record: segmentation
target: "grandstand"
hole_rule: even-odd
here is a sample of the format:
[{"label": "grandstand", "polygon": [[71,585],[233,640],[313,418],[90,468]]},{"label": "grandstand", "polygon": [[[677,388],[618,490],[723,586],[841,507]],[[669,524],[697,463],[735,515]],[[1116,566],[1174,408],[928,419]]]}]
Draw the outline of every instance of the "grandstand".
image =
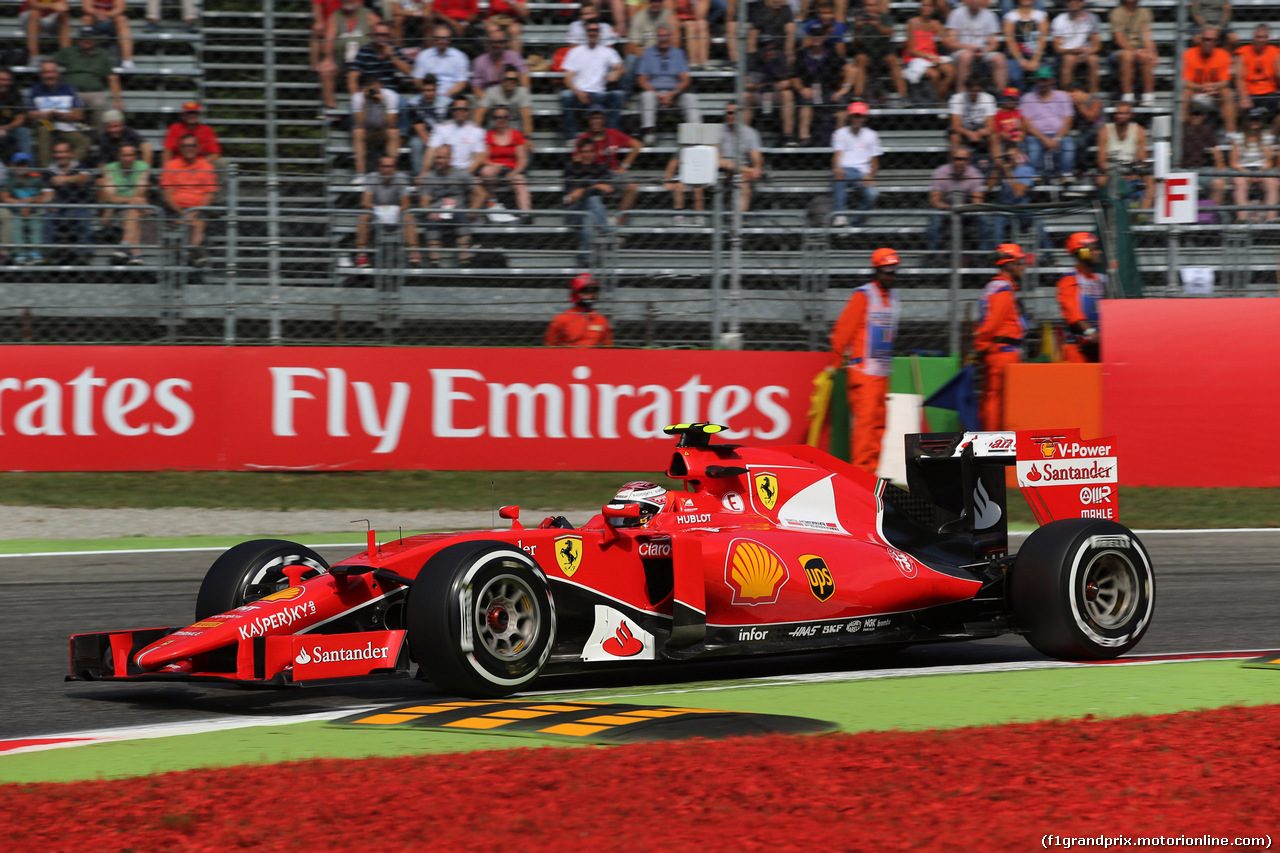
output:
[{"label": "grandstand", "polygon": [[[0,266],[0,333],[6,340],[333,341],[532,344],[564,301],[564,283],[579,270],[578,229],[561,214],[562,169],[569,150],[559,138],[559,72],[533,71],[535,153],[529,179],[535,212],[524,222],[477,222],[471,263],[462,266],[448,250],[441,268],[410,268],[395,233],[382,234],[371,269],[349,267],[358,204],[345,111],[321,115],[318,85],[309,65],[310,0],[203,0],[199,33],[186,32],[168,5],[160,32],[143,31],[142,0],[130,0],[137,67],[121,70],[129,123],[157,147],[185,101],[200,100],[224,147],[223,187],[211,212],[208,267],[189,267],[181,250],[184,234],[158,209],[145,230],[143,266],[115,266],[104,241],[89,266]],[[869,124],[884,141],[878,206],[859,229],[832,227],[833,214],[813,200],[830,195],[830,148],[765,147],[768,177],[756,185],[752,209],[736,221],[728,191],[710,198],[698,225],[676,220],[661,174],[676,148],[674,117],[662,125],[658,144],[644,149],[632,170],[640,180],[637,205],[595,242],[589,264],[605,283],[605,301],[622,345],[705,346],[739,341],[752,348],[820,347],[851,288],[865,279],[870,249],[889,243],[903,252],[904,329],[907,346],[948,350],[989,271],[971,234],[937,254],[925,245],[929,175],[946,157],[946,110],[874,101]],[[1220,286],[1241,294],[1273,294],[1280,271],[1280,225],[1156,227],[1137,211],[1131,241],[1145,291],[1179,294],[1178,266],[1218,268]],[[1142,0],[1154,12],[1161,55],[1156,102],[1136,107],[1143,124],[1173,111],[1177,4],[1175,0]],[[1072,201],[1076,206],[1045,219],[1056,245],[1072,231],[1097,227],[1092,181],[1037,187],[1037,201]],[[524,54],[550,58],[562,44],[577,3],[536,2],[523,34]],[[718,33],[712,47],[713,68],[692,73],[704,114],[712,122],[733,95],[736,74]],[[1065,269],[1042,260],[1028,280],[1028,304],[1033,317],[1055,317],[1047,286]],[[1280,2],[1233,2],[1238,36],[1261,20],[1280,33]],[[0,14],[0,38],[5,46],[25,43],[12,6]],[[766,147],[777,140],[773,117],[757,117]],[[897,1],[891,7],[900,28],[918,4]],[[25,92],[36,70],[26,65],[12,68]],[[624,127],[634,127],[635,99],[628,102]],[[1110,4],[1089,4],[1104,19]],[[1103,61],[1104,91],[1114,84]]]}]

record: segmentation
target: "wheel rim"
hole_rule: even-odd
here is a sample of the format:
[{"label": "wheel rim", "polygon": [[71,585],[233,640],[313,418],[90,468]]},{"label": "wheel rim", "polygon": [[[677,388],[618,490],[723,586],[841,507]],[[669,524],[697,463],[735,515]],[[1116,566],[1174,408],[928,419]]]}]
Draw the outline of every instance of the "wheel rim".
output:
[{"label": "wheel rim", "polygon": [[534,590],[521,578],[508,574],[502,574],[487,581],[475,599],[473,615],[477,637],[484,650],[495,658],[504,661],[518,661],[536,647],[536,640],[541,624],[541,612]]},{"label": "wheel rim", "polygon": [[310,568],[301,576],[301,580],[307,580],[326,572],[326,567],[303,555],[287,554],[270,560],[247,575],[240,599],[241,604],[254,601],[288,587],[289,581],[283,572],[286,566],[301,564]]},{"label": "wheel rim", "polygon": [[1118,552],[1108,551],[1093,557],[1081,577],[1080,598],[1085,615],[1098,627],[1104,629],[1116,629],[1125,626],[1133,617],[1139,605],[1140,583],[1137,569],[1129,559]]}]

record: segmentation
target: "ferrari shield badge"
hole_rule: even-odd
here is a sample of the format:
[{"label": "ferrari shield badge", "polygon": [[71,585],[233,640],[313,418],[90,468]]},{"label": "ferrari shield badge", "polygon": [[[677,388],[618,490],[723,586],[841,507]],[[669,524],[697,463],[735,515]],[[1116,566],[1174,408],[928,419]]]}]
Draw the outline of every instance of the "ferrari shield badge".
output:
[{"label": "ferrari shield badge", "polygon": [[581,564],[582,554],[582,542],[580,536],[564,536],[556,539],[555,544],[555,553],[558,566],[567,577],[571,577],[577,571]]},{"label": "ferrari shield badge", "polygon": [[776,504],[778,496],[778,484],[776,475],[766,472],[755,474],[754,481],[757,497],[767,510],[773,510]]}]

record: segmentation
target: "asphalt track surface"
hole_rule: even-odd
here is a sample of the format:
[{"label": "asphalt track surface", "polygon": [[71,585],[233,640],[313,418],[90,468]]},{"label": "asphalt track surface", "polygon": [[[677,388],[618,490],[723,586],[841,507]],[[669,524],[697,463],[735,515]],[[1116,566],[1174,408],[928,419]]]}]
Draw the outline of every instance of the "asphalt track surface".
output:
[{"label": "asphalt track surface", "polygon": [[[0,560],[0,644],[4,686],[0,694],[0,739],[234,716],[244,717],[312,714],[351,706],[434,699],[440,695],[431,685],[415,681],[396,681],[307,690],[247,690],[198,685],[66,683],[68,637],[71,633],[189,624],[201,579],[217,552],[202,551],[182,553],[11,557]],[[1280,648],[1280,566],[1280,530],[1256,532],[1151,533],[1142,535],[1156,568],[1157,598],[1155,618],[1137,654]],[[1046,659],[1017,636],[988,641],[916,646],[892,656],[844,652],[672,665],[543,678],[536,688],[552,690],[746,678],[770,675],[912,666],[927,667]],[[320,549],[330,561],[350,555],[349,549]]]}]

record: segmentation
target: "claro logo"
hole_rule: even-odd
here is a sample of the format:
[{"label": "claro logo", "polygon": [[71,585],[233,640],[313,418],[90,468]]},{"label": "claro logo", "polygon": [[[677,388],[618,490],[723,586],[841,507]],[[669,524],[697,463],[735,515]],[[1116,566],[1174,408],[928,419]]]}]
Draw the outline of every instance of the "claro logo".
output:
[{"label": "claro logo", "polygon": [[187,432],[195,422],[194,410],[188,399],[193,387],[191,381],[180,378],[166,378],[154,383],[135,377],[108,378],[97,376],[94,367],[87,367],[74,378],[63,382],[47,377],[20,378],[9,376],[0,377],[0,434],[10,431],[26,436],[93,436],[103,432],[124,436],[158,435],[176,436]]}]

